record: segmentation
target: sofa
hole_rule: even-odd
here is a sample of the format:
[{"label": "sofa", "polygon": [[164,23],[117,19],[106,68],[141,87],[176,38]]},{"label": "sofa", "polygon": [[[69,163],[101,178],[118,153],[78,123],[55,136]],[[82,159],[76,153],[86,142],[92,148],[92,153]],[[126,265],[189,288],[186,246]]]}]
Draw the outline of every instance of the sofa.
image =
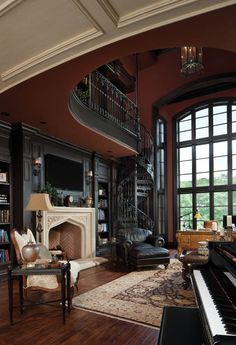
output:
[{"label": "sofa", "polygon": [[127,265],[132,266],[138,269],[138,268],[150,266],[154,266],[162,264],[167,268],[170,261],[170,258],[168,249],[164,248],[165,240],[160,236],[153,235],[150,230],[134,227],[136,228],[125,228],[119,229],[116,233],[116,255],[117,261],[121,261]]}]

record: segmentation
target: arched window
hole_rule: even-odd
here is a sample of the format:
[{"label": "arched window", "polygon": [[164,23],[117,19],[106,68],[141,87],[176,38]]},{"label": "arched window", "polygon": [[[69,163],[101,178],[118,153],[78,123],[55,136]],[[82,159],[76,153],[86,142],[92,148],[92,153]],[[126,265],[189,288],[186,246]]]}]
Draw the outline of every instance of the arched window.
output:
[{"label": "arched window", "polygon": [[[177,172],[176,176],[177,208],[177,223],[180,230],[185,227],[193,229],[202,228],[204,220],[217,220],[219,225],[222,227],[223,215],[236,215],[236,100],[220,100],[197,106],[184,112],[176,118],[176,152]],[[199,219],[194,218],[197,209],[202,217]]]}]

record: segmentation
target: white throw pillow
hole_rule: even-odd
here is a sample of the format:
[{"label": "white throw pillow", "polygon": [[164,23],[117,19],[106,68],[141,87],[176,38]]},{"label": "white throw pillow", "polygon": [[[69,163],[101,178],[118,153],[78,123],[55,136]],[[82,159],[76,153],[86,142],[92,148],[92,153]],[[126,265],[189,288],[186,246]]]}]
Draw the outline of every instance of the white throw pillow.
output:
[{"label": "white throw pillow", "polygon": [[35,237],[34,236],[32,232],[29,228],[27,228],[27,232],[22,234],[21,236],[28,242],[26,243],[31,242],[36,243]]},{"label": "white throw pillow", "polygon": [[28,242],[25,238],[16,231],[15,232],[15,238],[19,248],[21,256],[22,258],[22,249]]}]

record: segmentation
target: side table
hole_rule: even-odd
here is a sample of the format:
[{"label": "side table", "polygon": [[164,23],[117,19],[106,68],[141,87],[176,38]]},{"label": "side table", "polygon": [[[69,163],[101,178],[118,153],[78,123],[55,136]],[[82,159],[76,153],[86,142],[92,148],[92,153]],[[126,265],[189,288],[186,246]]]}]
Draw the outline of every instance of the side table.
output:
[{"label": "side table", "polygon": [[[32,306],[32,304],[28,305],[24,303],[23,290],[23,277],[31,275],[55,275],[59,277],[61,282],[61,299],[57,301],[52,302],[57,302],[61,301],[62,311],[62,320],[64,324],[66,321],[66,301],[67,303],[68,313],[70,313],[71,305],[71,295],[70,284],[71,278],[70,267],[70,263],[68,262],[64,264],[57,263],[59,264],[55,267],[56,266],[41,267],[37,267],[25,268],[17,267],[13,268],[10,266],[8,270],[8,283],[9,305],[9,314],[10,324],[13,324],[13,310],[14,306],[13,299],[13,278],[16,277],[18,278],[19,289],[20,299],[20,310],[22,315],[23,309],[28,306]],[[42,303],[35,303],[35,305],[40,304],[50,304],[50,301]]]},{"label": "side table", "polygon": [[191,280],[190,282],[190,277],[189,266],[192,264],[203,264],[207,263],[209,257],[207,256],[199,255],[197,251],[192,251],[185,255],[179,257],[179,260],[182,264],[182,276],[184,280],[184,289],[186,289],[189,287]]}]

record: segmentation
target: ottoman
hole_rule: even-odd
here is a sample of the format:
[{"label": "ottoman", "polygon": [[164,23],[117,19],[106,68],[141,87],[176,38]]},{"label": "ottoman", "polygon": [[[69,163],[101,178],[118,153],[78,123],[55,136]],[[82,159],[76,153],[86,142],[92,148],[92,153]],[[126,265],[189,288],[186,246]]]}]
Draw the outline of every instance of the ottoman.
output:
[{"label": "ottoman", "polygon": [[134,246],[129,252],[129,264],[134,266],[137,268],[157,265],[162,264],[167,268],[170,261],[170,258],[168,249],[161,247],[156,247]]},{"label": "ottoman", "polygon": [[182,264],[182,276],[184,280],[184,289],[186,289],[188,288],[190,284],[190,280],[189,267],[191,264],[203,264],[207,263],[208,259],[208,256],[199,255],[197,251],[193,251],[185,255],[179,257],[179,260]]}]

